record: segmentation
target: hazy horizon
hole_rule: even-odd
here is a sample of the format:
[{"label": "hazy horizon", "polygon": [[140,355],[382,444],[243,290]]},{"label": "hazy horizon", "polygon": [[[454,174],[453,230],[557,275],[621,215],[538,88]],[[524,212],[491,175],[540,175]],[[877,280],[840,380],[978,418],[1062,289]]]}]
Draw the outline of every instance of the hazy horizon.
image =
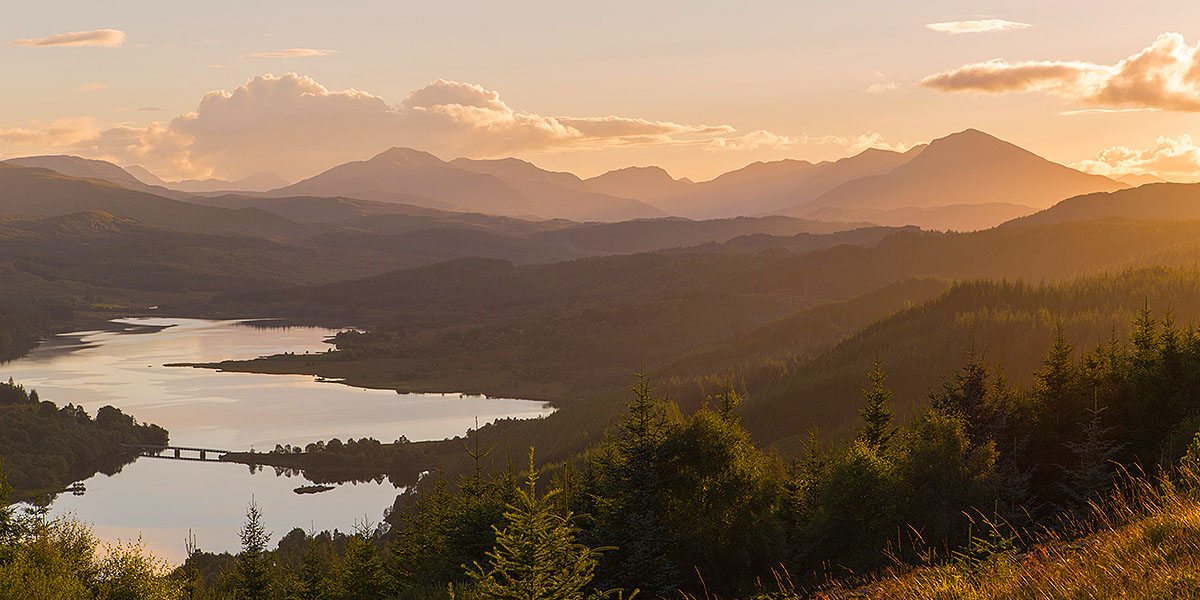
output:
[{"label": "hazy horizon", "polygon": [[591,176],[626,166],[661,166],[674,176],[703,181],[760,160],[834,160],[873,147],[901,150],[965,128],[978,128],[1060,163],[1112,177],[1147,174],[1184,182],[1200,178],[1195,68],[1200,28],[1181,27],[1200,14],[1200,7],[1173,1],[1129,12],[1108,1],[1085,10],[1027,2],[966,7],[943,1],[903,7],[880,3],[851,7],[758,3],[743,7],[617,4],[600,14],[578,7],[526,5],[516,10],[490,6],[406,7],[354,3],[303,8],[269,2],[251,5],[219,3],[199,14],[185,15],[174,8],[78,4],[56,12],[21,6],[0,29],[0,51],[10,66],[10,91],[0,102],[0,158],[45,154],[71,154],[145,167],[166,180],[217,178],[231,180],[268,170],[295,182],[339,163],[364,159],[395,145],[425,150],[445,159],[517,157],[547,169]]}]

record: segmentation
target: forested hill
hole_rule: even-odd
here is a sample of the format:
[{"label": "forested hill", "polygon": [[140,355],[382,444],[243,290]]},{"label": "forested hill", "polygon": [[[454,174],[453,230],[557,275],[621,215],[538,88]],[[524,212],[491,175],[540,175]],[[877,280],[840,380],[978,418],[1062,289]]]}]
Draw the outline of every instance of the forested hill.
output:
[{"label": "forested hill", "polygon": [[165,445],[168,441],[168,433],[157,425],[139,424],[133,418],[110,406],[101,407],[93,417],[81,408],[71,405],[59,408],[52,402],[40,400],[36,391],[30,391],[11,381],[0,384],[0,424],[0,457],[4,457],[3,474],[16,493],[11,500],[27,500],[46,493],[53,494],[73,482],[83,480],[99,472],[111,474],[136,458],[137,452],[125,446],[134,444]]},{"label": "forested hill", "polygon": [[1200,184],[1168,183],[1151,183],[1136,188],[1107,192],[1099,192],[1071,197],[1037,213],[1009,221],[1003,226],[1027,226],[1074,221],[1083,221],[1101,219],[1186,220],[1200,219]]}]

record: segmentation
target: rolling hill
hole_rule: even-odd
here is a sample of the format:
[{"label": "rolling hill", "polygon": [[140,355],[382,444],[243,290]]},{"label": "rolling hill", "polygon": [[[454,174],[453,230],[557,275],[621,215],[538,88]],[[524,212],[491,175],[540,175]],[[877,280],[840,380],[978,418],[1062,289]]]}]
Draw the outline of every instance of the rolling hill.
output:
[{"label": "rolling hill", "polygon": [[189,198],[190,194],[168,188],[158,184],[148,184],[121,167],[107,161],[88,159],[66,155],[53,155],[16,158],[2,161],[17,166],[48,169],[70,177],[102,180],[131,190],[143,192],[177,200]]},{"label": "rolling hill", "polygon": [[220,233],[239,233],[257,235],[292,235],[304,231],[305,227],[279,216],[256,208],[232,209],[195,204],[128,189],[106,181],[71,177],[49,169],[22,167],[9,163],[0,163],[0,214],[56,216],[79,212],[99,211],[157,226],[191,232]]},{"label": "rolling hill", "polygon": [[1098,192],[1068,198],[1042,211],[1006,222],[1005,226],[1022,226],[1113,218],[1144,220],[1200,219],[1200,184],[1166,183],[1155,183],[1113,192]]}]

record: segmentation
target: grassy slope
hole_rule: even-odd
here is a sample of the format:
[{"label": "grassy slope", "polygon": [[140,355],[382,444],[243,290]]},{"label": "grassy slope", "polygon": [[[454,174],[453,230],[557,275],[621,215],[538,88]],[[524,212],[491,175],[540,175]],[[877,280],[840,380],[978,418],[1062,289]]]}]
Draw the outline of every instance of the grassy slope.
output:
[{"label": "grassy slope", "polygon": [[1200,597],[1200,499],[1181,488],[1163,483],[1152,486],[1137,480],[1130,487],[1097,506],[1094,513],[1070,524],[1060,532],[1041,537],[1028,552],[1003,551],[971,561],[960,560],[880,578],[870,585],[818,593],[814,597],[829,600],[854,597],[894,600],[927,600],[955,598],[1033,600],[1064,598],[1119,599],[1131,598],[1176,599]]}]

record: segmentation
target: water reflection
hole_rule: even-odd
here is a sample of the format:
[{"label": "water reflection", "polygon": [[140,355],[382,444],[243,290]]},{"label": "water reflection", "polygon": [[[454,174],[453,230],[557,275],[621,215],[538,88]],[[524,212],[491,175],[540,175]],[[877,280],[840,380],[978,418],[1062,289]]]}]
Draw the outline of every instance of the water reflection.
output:
[{"label": "water reflection", "polygon": [[[330,349],[325,340],[338,331],[313,327],[286,327],[260,322],[152,318],[122,320],[103,330],[75,332],[50,338],[24,358],[0,366],[0,378],[12,378],[60,405],[75,403],[91,412],[108,403],[144,421],[160,424],[170,431],[172,445],[240,450],[273,448],[277,444],[302,445],[319,439],[372,437],[383,441],[440,439],[463,434],[478,418],[485,423],[502,417],[535,418],[552,411],[545,403],[454,394],[398,394],[392,391],[361,389],[304,376],[248,374],[163,366],[172,363],[244,359],[284,352],[317,353]],[[131,539],[141,535],[149,546],[172,561],[181,560],[187,530],[194,531],[203,550],[234,550],[237,545],[237,530],[252,495],[262,507],[277,537],[293,527],[349,530],[357,519],[379,520],[398,492],[391,484],[374,482],[342,485],[321,493],[297,494],[294,490],[309,483],[302,477],[271,469],[253,472],[244,466],[143,458],[112,475],[98,475],[87,481],[84,496],[62,495],[53,504],[54,513],[72,512],[95,525],[101,537]]]}]

